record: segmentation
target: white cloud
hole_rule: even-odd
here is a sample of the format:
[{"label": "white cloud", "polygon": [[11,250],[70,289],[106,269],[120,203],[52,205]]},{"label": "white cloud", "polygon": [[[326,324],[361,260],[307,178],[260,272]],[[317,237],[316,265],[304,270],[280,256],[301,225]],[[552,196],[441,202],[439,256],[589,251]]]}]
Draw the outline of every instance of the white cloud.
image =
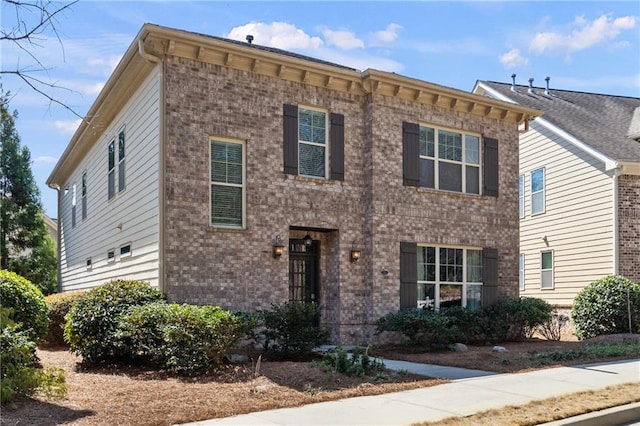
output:
[{"label": "white cloud", "polygon": [[33,162],[34,166],[54,164],[58,162],[58,158],[57,157],[49,156],[38,156],[33,159]]},{"label": "white cloud", "polygon": [[528,65],[528,60],[522,56],[520,50],[516,48],[512,48],[512,49],[505,53],[499,56],[499,60],[507,69],[512,68],[524,66]]},{"label": "white cloud", "polygon": [[324,29],[322,32],[326,42],[330,46],[335,46],[341,49],[345,50],[349,50],[359,48],[364,48],[364,42],[356,37],[356,36],[353,32],[345,30],[337,30]]},{"label": "white cloud", "polygon": [[423,53],[435,54],[439,54],[455,52],[457,54],[461,54],[484,55],[492,52],[482,40],[473,38],[467,38],[469,39],[458,40],[413,42],[405,44]]},{"label": "white cloud", "polygon": [[314,37],[307,34],[293,25],[283,22],[273,22],[269,24],[258,22],[253,22],[234,28],[224,37],[245,42],[247,34],[254,37],[254,43],[259,45],[278,48],[286,50],[295,49],[317,50],[323,45],[323,41],[318,37]]},{"label": "white cloud", "polygon": [[[581,16],[576,18],[570,26],[574,29],[570,32],[565,34],[558,32],[540,32],[535,35],[531,41],[529,47],[531,51],[541,54],[548,51],[551,52],[557,51],[569,54],[573,52],[580,51],[599,44],[607,42],[612,42],[624,31],[632,29],[636,26],[637,17],[628,16],[612,19],[608,15],[603,15],[592,21],[587,20]],[[623,43],[619,45],[624,46],[624,41]]]},{"label": "white cloud", "polygon": [[391,23],[383,30],[377,31],[373,34],[375,41],[383,43],[390,43],[395,41],[399,36],[399,32],[404,28],[400,25],[395,23]]},{"label": "white cloud", "polygon": [[97,57],[91,57],[85,61],[89,68],[96,70],[97,73],[108,76],[112,74],[122,57],[122,55],[114,55],[107,58]]},{"label": "white cloud", "polygon": [[62,134],[74,134],[81,122],[80,118],[79,120],[68,121],[56,120],[53,124],[56,129]]}]

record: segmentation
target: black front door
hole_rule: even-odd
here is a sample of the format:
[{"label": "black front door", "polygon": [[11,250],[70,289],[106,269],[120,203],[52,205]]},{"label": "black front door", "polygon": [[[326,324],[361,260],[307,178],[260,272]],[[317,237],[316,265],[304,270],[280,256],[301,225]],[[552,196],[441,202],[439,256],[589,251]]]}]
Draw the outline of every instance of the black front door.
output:
[{"label": "black front door", "polygon": [[319,303],[319,269],[318,265],[319,253],[319,241],[310,241],[310,245],[303,240],[289,240],[289,300],[310,303]]}]

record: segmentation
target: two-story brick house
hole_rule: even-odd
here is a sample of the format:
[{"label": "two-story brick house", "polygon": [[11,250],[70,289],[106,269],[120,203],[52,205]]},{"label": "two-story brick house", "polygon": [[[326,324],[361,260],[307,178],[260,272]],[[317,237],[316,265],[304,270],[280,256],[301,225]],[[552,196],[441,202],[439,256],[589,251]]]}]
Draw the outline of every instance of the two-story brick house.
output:
[{"label": "two-story brick house", "polygon": [[50,186],[59,188],[60,248],[60,280],[62,291],[89,288],[114,278],[146,279],[166,293],[170,300],[220,305],[233,310],[251,311],[289,300],[321,302],[323,308],[321,322],[331,328],[334,342],[371,341],[376,318],[403,307],[457,305],[475,306],[518,293],[518,124],[525,124],[540,111],[378,70],[359,71],[271,48],[146,24],[133,42],[75,135],[48,180]]}]

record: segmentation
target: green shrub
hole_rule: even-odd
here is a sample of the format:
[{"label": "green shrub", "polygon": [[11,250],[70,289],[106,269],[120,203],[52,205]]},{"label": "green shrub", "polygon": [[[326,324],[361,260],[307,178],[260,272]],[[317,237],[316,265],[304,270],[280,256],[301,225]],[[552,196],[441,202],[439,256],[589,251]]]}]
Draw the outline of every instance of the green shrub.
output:
[{"label": "green shrub", "polygon": [[365,349],[358,347],[354,348],[351,355],[340,345],[335,352],[329,352],[324,355],[322,360],[322,364],[333,372],[337,372],[349,375],[355,375],[360,377],[380,372],[384,370],[384,364],[382,360],[378,358],[371,358],[368,353],[370,346]]},{"label": "green shrub", "polygon": [[65,384],[64,371],[60,369],[51,369],[43,370],[36,367],[38,360],[36,353],[36,344],[27,332],[18,330],[15,325],[6,325],[0,332],[0,402],[4,404],[20,396],[30,396],[37,392],[43,393],[48,396],[62,396],[65,391]]},{"label": "green shrub", "polygon": [[181,374],[193,374],[217,367],[222,363],[223,357],[232,346],[244,335],[245,322],[228,311],[216,306],[199,306],[179,304],[152,303],[133,307],[126,314],[121,316],[119,322],[119,342],[128,346],[128,350],[144,363],[149,363],[157,367],[168,369]]},{"label": "green shrub", "polygon": [[53,346],[58,346],[65,345],[64,336],[64,329],[66,321],[66,316],[70,311],[74,303],[83,293],[83,291],[72,291],[74,292],[55,293],[45,297],[45,300],[48,307],[49,328],[43,340],[47,344]]},{"label": "green shrub", "polygon": [[[12,309],[11,318],[16,323],[17,331],[27,331],[30,338],[35,342],[37,342],[47,333],[49,321],[47,316],[48,310],[44,297],[40,290],[34,285],[24,278],[12,272],[5,270],[0,270],[0,307]],[[4,328],[4,324],[0,325]]]},{"label": "green shrub", "polygon": [[488,339],[495,342],[504,341],[518,341],[531,337],[539,326],[551,320],[551,316],[553,311],[553,306],[541,299],[524,297],[520,298],[510,298],[502,300],[482,310],[486,316],[487,332]]},{"label": "green shrub", "polygon": [[459,336],[459,331],[454,327],[452,318],[446,316],[445,312],[436,312],[428,310],[418,309],[410,309],[388,314],[378,319],[376,323],[376,333],[380,333],[386,331],[402,333],[413,344],[421,344],[430,346],[439,345],[445,345],[455,342]]},{"label": "green shrub", "polygon": [[329,335],[328,331],[316,325],[321,311],[319,304],[295,302],[290,301],[279,305],[272,304],[272,310],[260,312],[264,323],[265,350],[284,356],[299,356],[307,354],[316,346],[326,342]]},{"label": "green shrub", "polygon": [[137,281],[115,280],[90,290],[81,295],[74,303],[67,317],[64,333],[64,339],[69,345],[72,352],[83,357],[84,361],[93,362],[105,361],[110,358],[129,358],[135,355],[130,352],[128,346],[121,343],[117,334],[119,317],[131,307],[164,300],[163,294],[156,289],[150,287],[148,283]]},{"label": "green shrub", "polygon": [[[618,275],[611,275],[592,282],[579,292],[574,301],[571,313],[576,336],[580,339],[587,339],[601,335],[621,333],[638,333],[640,329],[640,285]],[[628,316],[631,310],[631,317]]]},{"label": "green shrub", "polygon": [[451,331],[451,335],[450,339],[454,339],[458,342],[463,343],[484,343],[487,339],[487,330],[488,328],[487,319],[482,310],[464,308],[462,307],[448,307],[440,311],[449,319]]},{"label": "green shrub", "polygon": [[562,331],[566,325],[569,321],[569,317],[565,315],[561,314],[554,310],[549,321],[543,324],[538,327],[538,331],[548,340],[560,341],[562,335]]}]

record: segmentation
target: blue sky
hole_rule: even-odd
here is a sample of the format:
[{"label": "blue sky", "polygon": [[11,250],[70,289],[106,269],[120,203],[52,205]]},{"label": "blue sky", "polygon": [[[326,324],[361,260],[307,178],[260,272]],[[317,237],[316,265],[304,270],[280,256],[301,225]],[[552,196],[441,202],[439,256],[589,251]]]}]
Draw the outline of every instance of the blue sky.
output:
[{"label": "blue sky", "polygon": [[[472,90],[476,80],[510,82],[514,72],[518,84],[528,84],[528,78],[534,78],[534,85],[543,87],[549,75],[551,88],[640,97],[640,2],[576,1],[535,2],[517,1],[382,2],[378,1],[339,2],[335,1],[304,2],[190,1],[99,1],[81,0],[56,18],[59,41],[51,31],[41,34],[31,51],[48,70],[37,77],[65,88],[51,93],[82,115],[88,110],[112,71],[144,23],[150,23],[244,41],[246,34],[253,34],[255,44],[277,47],[360,69],[370,68],[393,72],[466,91]],[[78,118],[56,104],[52,104],[12,76],[4,75],[1,81],[5,91],[12,91],[11,108],[18,110],[17,128],[23,144],[31,150],[34,174],[40,188],[45,211],[49,216],[57,217],[56,193],[44,184],[79,123]],[[32,66],[33,59],[12,45],[1,42],[2,71]],[[15,23],[13,8],[2,1],[2,28],[8,28]]]}]

